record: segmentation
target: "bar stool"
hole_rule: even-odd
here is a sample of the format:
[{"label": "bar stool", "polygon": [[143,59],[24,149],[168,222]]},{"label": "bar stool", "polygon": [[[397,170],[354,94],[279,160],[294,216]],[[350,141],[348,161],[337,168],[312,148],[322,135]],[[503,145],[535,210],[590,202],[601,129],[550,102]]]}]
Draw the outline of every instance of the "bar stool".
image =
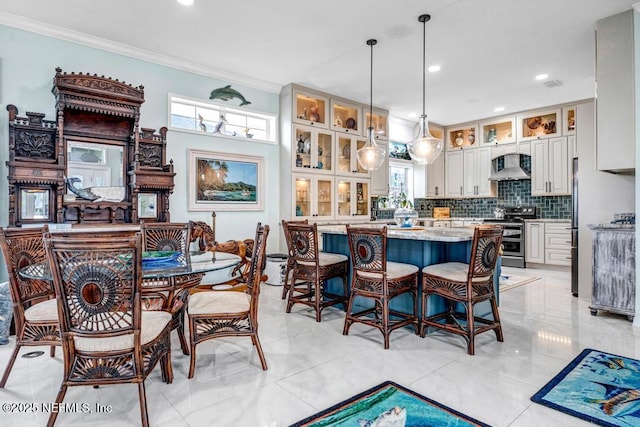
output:
[{"label": "bar stool", "polygon": [[[421,318],[422,322],[420,335],[424,338],[427,327],[435,327],[447,332],[463,336],[467,342],[468,354],[474,355],[474,342],[475,336],[481,333],[493,330],[499,342],[503,342],[503,336],[494,289],[494,271],[502,240],[503,230],[502,226],[475,226],[470,263],[450,262],[431,265],[423,268],[422,311]],[[427,317],[427,303],[430,295],[437,295],[445,299],[447,303],[447,311]],[[489,300],[494,319],[488,319],[474,315],[474,306],[478,303]],[[465,311],[457,311],[456,308],[461,306]]]},{"label": "bar stool", "polygon": [[[418,278],[419,267],[409,264],[387,261],[387,227],[379,228],[352,227],[347,225],[347,234],[351,256],[352,272],[351,288],[343,332],[343,335],[348,335],[349,328],[355,322],[364,324],[379,329],[384,336],[384,348],[389,349],[389,336],[391,331],[411,324],[418,335],[418,310],[417,306]],[[410,294],[413,299],[413,313],[409,314],[391,310],[389,306],[392,299],[403,294]],[[358,297],[371,299],[375,302],[373,306],[352,314],[354,301]]]},{"label": "bar stool", "polygon": [[289,279],[295,265],[294,259],[294,255],[289,240],[289,234],[287,230],[287,224],[308,224],[308,220],[294,220],[290,221],[282,220],[282,225],[286,243],[287,243],[288,253],[287,263],[285,269],[284,281],[283,286],[283,290],[281,298],[286,299],[290,289],[291,285]]},{"label": "bar stool", "polygon": [[[291,221],[289,222],[283,221],[283,226],[287,241],[289,251],[293,259],[293,272],[290,277],[291,281],[287,299],[286,313],[290,313],[293,305],[299,303],[314,308],[317,322],[321,322],[321,312],[324,308],[339,304],[346,305],[348,292],[347,282],[348,272],[348,258],[341,254],[322,252],[318,251],[318,240],[317,225]],[[343,296],[325,291],[326,281],[333,278],[341,278],[343,283]]]}]

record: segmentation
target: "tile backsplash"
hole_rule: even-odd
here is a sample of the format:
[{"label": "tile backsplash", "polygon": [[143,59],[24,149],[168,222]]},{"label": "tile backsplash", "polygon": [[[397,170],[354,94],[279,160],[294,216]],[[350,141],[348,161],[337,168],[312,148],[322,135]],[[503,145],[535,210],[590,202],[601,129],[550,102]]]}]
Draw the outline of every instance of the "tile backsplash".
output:
[{"label": "tile backsplash", "polygon": [[[531,196],[531,180],[520,180],[518,181],[498,181],[498,197],[494,198],[462,199],[430,199],[418,198],[414,200],[414,207],[418,212],[420,217],[433,217],[433,207],[451,207],[451,217],[469,217],[478,218],[493,217],[495,207],[510,206],[530,205],[538,207],[538,218],[571,219],[571,196]],[[388,219],[393,218],[394,209],[380,209],[377,215],[377,219]]]}]

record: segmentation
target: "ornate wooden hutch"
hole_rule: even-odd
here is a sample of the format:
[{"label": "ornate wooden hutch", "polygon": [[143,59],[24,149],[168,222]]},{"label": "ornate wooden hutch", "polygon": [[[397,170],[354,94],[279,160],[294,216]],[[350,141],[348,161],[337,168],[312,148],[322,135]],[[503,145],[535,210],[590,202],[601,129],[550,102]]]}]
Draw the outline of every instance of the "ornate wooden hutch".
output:
[{"label": "ornate wooden hutch", "polygon": [[[16,226],[31,223],[136,223],[143,219],[164,222],[170,221],[169,199],[174,187],[173,160],[166,164],[166,127],[162,127],[157,134],[154,129],[139,128],[140,108],[144,100],[144,88],[102,76],[79,73],[64,73],[57,67],[52,90],[56,100],[56,120],[45,120],[42,113],[26,112],[26,117],[18,117],[18,107],[9,104],[9,158],[8,165],[9,201],[9,225]],[[77,191],[68,192],[66,179],[73,184]]]}]

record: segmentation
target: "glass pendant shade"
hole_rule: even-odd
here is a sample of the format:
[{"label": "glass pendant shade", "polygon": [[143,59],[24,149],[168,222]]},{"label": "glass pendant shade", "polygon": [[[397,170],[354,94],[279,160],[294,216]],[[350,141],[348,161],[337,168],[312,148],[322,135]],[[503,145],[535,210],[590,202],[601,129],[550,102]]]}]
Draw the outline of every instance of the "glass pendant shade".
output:
[{"label": "glass pendant shade", "polygon": [[364,169],[370,171],[378,169],[383,165],[385,158],[386,150],[375,142],[375,136],[373,127],[369,127],[367,134],[367,142],[361,149],[357,150],[357,159],[360,166]]},{"label": "glass pendant shade", "polygon": [[412,159],[420,164],[430,164],[434,162],[442,152],[443,146],[443,141],[432,136],[429,130],[427,116],[425,112],[426,96],[426,23],[432,17],[428,14],[423,14],[418,17],[418,21],[423,24],[423,66],[422,73],[423,105],[422,103],[423,110],[419,122],[419,132],[417,138],[412,141],[408,144],[408,149]]},{"label": "glass pendant shade", "polygon": [[431,164],[436,160],[443,150],[443,141],[432,136],[429,131],[427,117],[424,113],[420,118],[419,125],[419,132],[417,138],[412,141],[408,144],[408,148],[411,158],[415,161],[421,164]]}]

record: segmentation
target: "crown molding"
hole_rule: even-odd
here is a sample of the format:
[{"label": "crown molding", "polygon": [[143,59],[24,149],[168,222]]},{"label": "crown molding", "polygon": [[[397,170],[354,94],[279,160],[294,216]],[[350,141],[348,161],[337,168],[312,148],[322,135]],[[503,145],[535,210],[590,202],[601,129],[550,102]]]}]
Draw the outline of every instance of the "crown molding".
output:
[{"label": "crown molding", "polygon": [[129,45],[86,34],[6,12],[0,12],[0,24],[78,44],[125,56],[168,67],[208,77],[235,83],[272,93],[279,94],[281,86],[277,84],[243,75],[233,74],[227,71],[212,68],[193,62],[133,47]]}]

